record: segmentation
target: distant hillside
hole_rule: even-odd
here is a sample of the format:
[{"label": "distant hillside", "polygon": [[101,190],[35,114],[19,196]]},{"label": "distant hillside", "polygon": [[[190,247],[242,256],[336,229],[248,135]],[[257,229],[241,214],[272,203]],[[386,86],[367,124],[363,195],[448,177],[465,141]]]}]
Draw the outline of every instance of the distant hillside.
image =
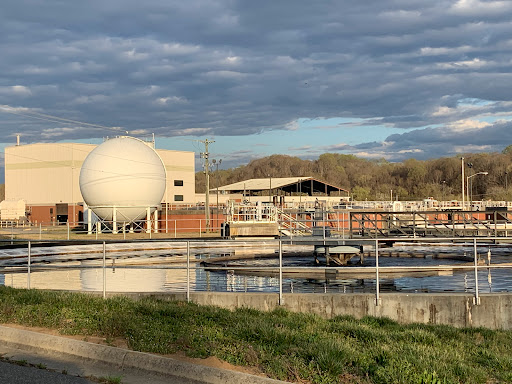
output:
[{"label": "distant hillside", "polygon": [[[228,184],[252,178],[303,176],[310,176],[349,190],[356,200],[389,200],[393,189],[393,196],[403,200],[421,199],[431,196],[440,200],[461,199],[461,160],[460,156],[422,161],[410,159],[400,163],[390,163],[385,160],[369,160],[350,155],[327,153],[322,155],[316,160],[305,160],[285,155],[274,155],[252,161],[248,165],[211,173],[210,182],[211,187]],[[512,191],[508,184],[512,184],[512,151],[507,149],[502,153],[489,153],[465,154],[465,177],[480,172],[489,172],[487,176],[479,175],[471,178],[473,195],[473,200],[489,199],[498,200],[512,200]],[[197,172],[196,177],[196,191],[200,193],[205,191],[205,178],[203,172]]]},{"label": "distant hillside", "polygon": [[5,199],[5,184],[0,184],[0,201],[6,200]]}]

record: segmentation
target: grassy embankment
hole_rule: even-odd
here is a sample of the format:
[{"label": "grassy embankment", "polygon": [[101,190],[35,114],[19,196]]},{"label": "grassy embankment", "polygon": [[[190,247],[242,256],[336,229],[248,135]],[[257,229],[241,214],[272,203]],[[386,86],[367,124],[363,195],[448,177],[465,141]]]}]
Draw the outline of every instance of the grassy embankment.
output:
[{"label": "grassy embankment", "polygon": [[367,318],[359,320],[349,317],[338,317],[329,320],[313,315],[292,313],[282,310],[267,313],[249,309],[229,310],[184,303],[147,299],[136,301],[121,297],[106,299],[84,294],[18,290],[0,286],[0,322],[58,329],[62,334],[101,336],[109,343],[118,338],[125,339],[129,347],[135,350],[161,354],[171,354],[181,350],[191,357],[215,356],[235,365],[257,367],[271,377],[289,381],[312,383],[481,383],[512,382],[512,331],[494,331],[486,329],[461,329],[437,325],[400,325],[387,319]]}]

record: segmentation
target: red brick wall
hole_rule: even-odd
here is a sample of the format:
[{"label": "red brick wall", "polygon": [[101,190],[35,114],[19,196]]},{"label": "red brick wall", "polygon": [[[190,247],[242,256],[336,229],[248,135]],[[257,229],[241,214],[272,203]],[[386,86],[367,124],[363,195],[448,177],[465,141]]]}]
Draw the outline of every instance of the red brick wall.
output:
[{"label": "red brick wall", "polygon": [[[27,208],[30,213],[28,218],[31,223],[40,223],[43,225],[53,225],[53,223],[57,221],[56,216],[56,206],[49,205],[47,206],[28,206]],[[83,212],[83,207],[78,205],[75,206],[75,217],[73,220],[73,206],[69,204],[68,209],[68,218],[71,223],[78,223],[79,217],[79,212]],[[53,213],[49,213],[51,209],[53,209]]]}]

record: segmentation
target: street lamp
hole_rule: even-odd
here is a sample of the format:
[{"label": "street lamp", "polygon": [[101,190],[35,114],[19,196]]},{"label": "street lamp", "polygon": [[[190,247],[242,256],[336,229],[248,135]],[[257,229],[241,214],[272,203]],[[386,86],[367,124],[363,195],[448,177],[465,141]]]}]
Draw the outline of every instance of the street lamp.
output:
[{"label": "street lamp", "polygon": [[488,175],[488,172],[479,172],[477,173],[476,173],[467,177],[467,181],[468,193],[467,192],[468,197],[470,200],[470,208],[472,211],[472,180],[471,183],[471,187],[469,183],[471,178],[478,175]]},{"label": "street lamp", "polygon": [[[471,201],[470,192],[469,194],[470,188],[469,183],[468,181],[471,176],[473,165],[473,163],[469,162],[468,161],[467,165],[469,169],[468,174],[469,175],[466,181],[467,195],[468,196],[466,196],[469,210],[471,210]],[[472,188],[471,189],[472,191]]]},{"label": "street lamp", "polygon": [[464,168],[465,168],[464,163],[464,157],[461,157],[461,172],[462,176],[461,178],[462,182],[462,186],[461,190],[462,194],[462,210],[466,209],[465,208],[465,195],[464,197],[465,189],[465,184],[464,186],[465,181]]}]

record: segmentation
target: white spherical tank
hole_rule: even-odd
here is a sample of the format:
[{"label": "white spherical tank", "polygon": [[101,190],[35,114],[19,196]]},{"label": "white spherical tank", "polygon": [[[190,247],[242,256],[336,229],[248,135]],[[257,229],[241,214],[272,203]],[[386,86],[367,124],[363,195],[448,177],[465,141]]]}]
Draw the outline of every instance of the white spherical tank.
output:
[{"label": "white spherical tank", "polygon": [[88,154],[81,168],[79,182],[82,195],[85,202],[101,219],[109,221],[113,219],[114,207],[116,212],[116,219],[117,223],[135,221],[146,217],[148,206],[152,213],[160,203],[165,192],[166,182],[166,174],[164,165],[160,157],[154,149],[141,140],[131,137],[118,137],[104,142]]}]

